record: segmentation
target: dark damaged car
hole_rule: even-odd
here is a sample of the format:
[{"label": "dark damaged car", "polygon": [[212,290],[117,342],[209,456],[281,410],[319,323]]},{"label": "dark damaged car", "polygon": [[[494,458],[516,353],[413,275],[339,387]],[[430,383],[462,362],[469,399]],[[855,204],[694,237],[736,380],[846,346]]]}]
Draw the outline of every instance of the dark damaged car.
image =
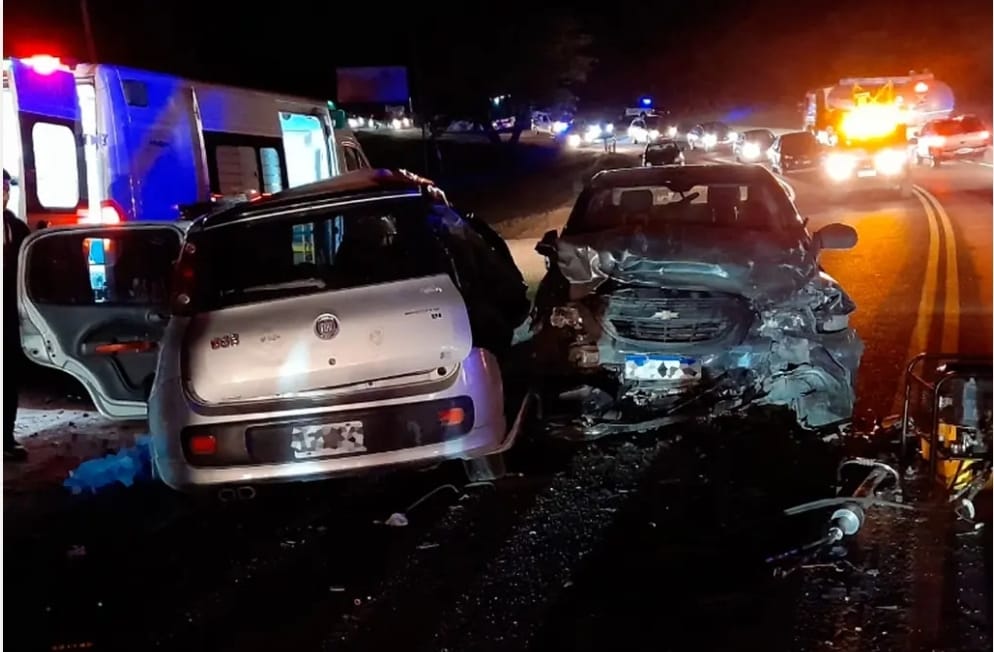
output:
[{"label": "dark damaged car", "polygon": [[537,365],[544,375],[543,411],[556,435],[588,438],[621,431],[646,430],[682,419],[722,415],[761,405],[784,406],[794,412],[800,425],[813,431],[834,427],[852,419],[854,384],[864,345],[848,322],[855,305],[839,284],[820,267],[818,254],[824,249],[848,249],[855,245],[857,232],[847,225],[831,224],[812,234],[775,177],[759,166],[699,165],[679,167],[639,168],[605,171],[593,177],[580,195],[561,234],[548,231],[535,249],[548,259],[548,271],[537,292],[532,324]]}]

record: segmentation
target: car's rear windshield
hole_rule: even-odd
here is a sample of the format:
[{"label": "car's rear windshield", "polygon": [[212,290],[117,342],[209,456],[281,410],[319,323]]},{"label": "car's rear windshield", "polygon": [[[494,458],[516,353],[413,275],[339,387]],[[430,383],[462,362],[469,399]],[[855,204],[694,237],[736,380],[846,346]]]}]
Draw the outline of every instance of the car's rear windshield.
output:
[{"label": "car's rear windshield", "polygon": [[796,221],[796,216],[784,191],[771,180],[770,184],[756,183],[713,183],[696,185],[681,193],[663,185],[587,189],[580,197],[564,231],[566,235],[598,232],[622,227],[639,225],[650,229],[654,226],[675,223],[708,226],[766,230],[779,230]]},{"label": "car's rear windshield", "polygon": [[191,238],[196,245],[197,310],[208,311],[242,304],[390,282],[447,272],[448,268],[431,225],[432,218],[427,203],[419,198],[385,200],[298,212],[285,216],[238,222],[208,228]]}]

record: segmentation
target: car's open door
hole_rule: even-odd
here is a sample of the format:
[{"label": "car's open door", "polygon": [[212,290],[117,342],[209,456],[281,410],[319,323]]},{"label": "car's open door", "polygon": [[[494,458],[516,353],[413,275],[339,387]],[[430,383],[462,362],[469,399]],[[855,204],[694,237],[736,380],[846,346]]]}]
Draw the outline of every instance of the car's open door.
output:
[{"label": "car's open door", "polygon": [[81,381],[101,414],[114,419],[141,419],[147,416],[147,401],[158,358],[158,346],[168,320],[169,285],[173,264],[177,260],[187,224],[179,223],[131,223],[103,226],[79,226],[42,230],[31,235],[24,243],[18,276],[18,304],[21,321],[21,342],[27,358],[41,365],[61,370]]}]

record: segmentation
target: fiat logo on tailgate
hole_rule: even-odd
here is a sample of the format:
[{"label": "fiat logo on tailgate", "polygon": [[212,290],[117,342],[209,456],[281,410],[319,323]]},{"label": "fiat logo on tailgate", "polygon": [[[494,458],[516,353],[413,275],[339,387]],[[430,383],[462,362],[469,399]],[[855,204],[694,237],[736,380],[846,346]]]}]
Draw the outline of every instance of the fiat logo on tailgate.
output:
[{"label": "fiat logo on tailgate", "polygon": [[329,340],[333,338],[339,333],[340,327],[339,321],[337,317],[331,314],[323,314],[318,316],[314,324],[314,331],[318,338],[324,340]]}]

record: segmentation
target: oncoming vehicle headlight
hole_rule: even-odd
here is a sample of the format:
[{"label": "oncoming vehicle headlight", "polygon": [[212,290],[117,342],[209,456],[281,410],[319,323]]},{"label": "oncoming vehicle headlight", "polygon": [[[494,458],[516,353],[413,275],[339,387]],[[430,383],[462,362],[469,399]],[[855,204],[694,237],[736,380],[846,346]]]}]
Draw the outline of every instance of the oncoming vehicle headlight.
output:
[{"label": "oncoming vehicle headlight", "polygon": [[677,127],[673,126],[671,126],[667,129],[667,133],[668,137],[673,138],[677,136],[678,131]]},{"label": "oncoming vehicle headlight", "polygon": [[739,136],[740,135],[736,132],[732,131],[728,133],[728,138],[730,142],[735,142],[738,140]]},{"label": "oncoming vehicle headlight", "polygon": [[874,166],[881,174],[888,175],[895,175],[900,174],[907,160],[907,156],[904,151],[896,149],[886,149],[877,153],[874,158]]},{"label": "oncoming vehicle headlight", "polygon": [[399,119],[395,118],[391,121],[391,126],[394,130],[398,130],[401,129],[402,125],[401,121]]},{"label": "oncoming vehicle headlight", "polygon": [[577,134],[569,134],[566,140],[568,146],[572,148],[577,148],[581,145],[582,141],[581,137]]},{"label": "oncoming vehicle headlight", "polygon": [[655,129],[652,129],[648,131],[649,138],[654,140],[659,138],[660,134],[659,130]]},{"label": "oncoming vehicle headlight", "polygon": [[758,144],[753,142],[745,142],[742,147],[742,157],[751,160],[759,158],[760,154],[760,149]]},{"label": "oncoming vehicle headlight", "polygon": [[702,139],[703,143],[707,146],[713,146],[717,144],[717,138],[716,134],[709,133],[704,135]]},{"label": "oncoming vehicle headlight", "polygon": [[355,129],[359,127],[360,123],[359,119],[353,118],[349,118],[348,120],[348,124],[350,128]]},{"label": "oncoming vehicle headlight", "polygon": [[596,125],[588,127],[584,135],[584,139],[588,142],[590,142],[596,139],[601,136],[601,128]]},{"label": "oncoming vehicle headlight", "polygon": [[567,123],[560,121],[555,121],[552,126],[553,132],[557,134],[561,133],[567,129],[568,125]]},{"label": "oncoming vehicle headlight", "polygon": [[410,119],[406,117],[405,117],[401,120],[403,128],[410,128],[412,124]]},{"label": "oncoming vehicle headlight", "polygon": [[856,165],[856,161],[854,157],[848,154],[836,153],[832,153],[825,159],[825,168],[827,173],[830,178],[836,181],[844,180],[850,177]]},{"label": "oncoming vehicle headlight", "polygon": [[569,327],[572,328],[579,328],[582,324],[582,319],[577,309],[572,307],[553,307],[549,316],[549,323],[552,327],[559,328]]}]

